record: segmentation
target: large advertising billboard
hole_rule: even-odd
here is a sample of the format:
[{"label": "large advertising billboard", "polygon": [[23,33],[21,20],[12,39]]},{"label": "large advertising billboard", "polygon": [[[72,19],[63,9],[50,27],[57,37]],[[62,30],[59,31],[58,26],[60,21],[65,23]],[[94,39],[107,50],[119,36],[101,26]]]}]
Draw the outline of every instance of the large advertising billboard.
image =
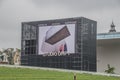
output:
[{"label": "large advertising billboard", "polygon": [[46,26],[39,26],[39,54],[55,53],[75,53],[75,24],[65,24],[63,25]]}]

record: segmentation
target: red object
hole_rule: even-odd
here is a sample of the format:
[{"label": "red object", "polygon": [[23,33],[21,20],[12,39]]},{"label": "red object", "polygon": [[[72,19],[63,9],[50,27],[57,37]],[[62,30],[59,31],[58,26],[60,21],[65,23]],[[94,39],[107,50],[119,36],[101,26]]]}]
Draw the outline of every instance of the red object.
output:
[{"label": "red object", "polygon": [[59,49],[60,52],[63,52],[64,50],[64,45],[62,44]]}]

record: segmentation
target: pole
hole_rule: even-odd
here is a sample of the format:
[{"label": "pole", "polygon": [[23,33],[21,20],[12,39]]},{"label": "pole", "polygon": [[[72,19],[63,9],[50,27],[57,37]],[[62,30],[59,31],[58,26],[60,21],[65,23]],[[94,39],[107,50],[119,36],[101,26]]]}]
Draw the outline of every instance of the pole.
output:
[{"label": "pole", "polygon": [[76,73],[74,73],[74,80],[76,80]]}]

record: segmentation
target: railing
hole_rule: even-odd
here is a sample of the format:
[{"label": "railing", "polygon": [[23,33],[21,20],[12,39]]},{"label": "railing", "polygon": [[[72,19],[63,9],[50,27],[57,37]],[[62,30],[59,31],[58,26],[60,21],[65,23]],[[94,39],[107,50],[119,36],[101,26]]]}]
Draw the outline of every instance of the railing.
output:
[{"label": "railing", "polygon": [[102,39],[113,39],[120,38],[120,33],[105,33],[101,34],[98,34],[97,36],[97,40]]}]

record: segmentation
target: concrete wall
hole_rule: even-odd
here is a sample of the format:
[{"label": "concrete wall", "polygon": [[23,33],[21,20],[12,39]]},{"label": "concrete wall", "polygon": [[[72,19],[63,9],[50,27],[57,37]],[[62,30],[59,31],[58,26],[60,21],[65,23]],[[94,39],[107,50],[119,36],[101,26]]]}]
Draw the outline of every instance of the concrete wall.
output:
[{"label": "concrete wall", "polygon": [[[110,64],[111,67],[115,67],[115,73],[120,74],[120,45],[110,45],[106,44],[108,45],[105,44],[103,45],[97,45],[97,72],[104,72],[107,68],[107,64]],[[113,41],[112,43],[114,43]]]}]

